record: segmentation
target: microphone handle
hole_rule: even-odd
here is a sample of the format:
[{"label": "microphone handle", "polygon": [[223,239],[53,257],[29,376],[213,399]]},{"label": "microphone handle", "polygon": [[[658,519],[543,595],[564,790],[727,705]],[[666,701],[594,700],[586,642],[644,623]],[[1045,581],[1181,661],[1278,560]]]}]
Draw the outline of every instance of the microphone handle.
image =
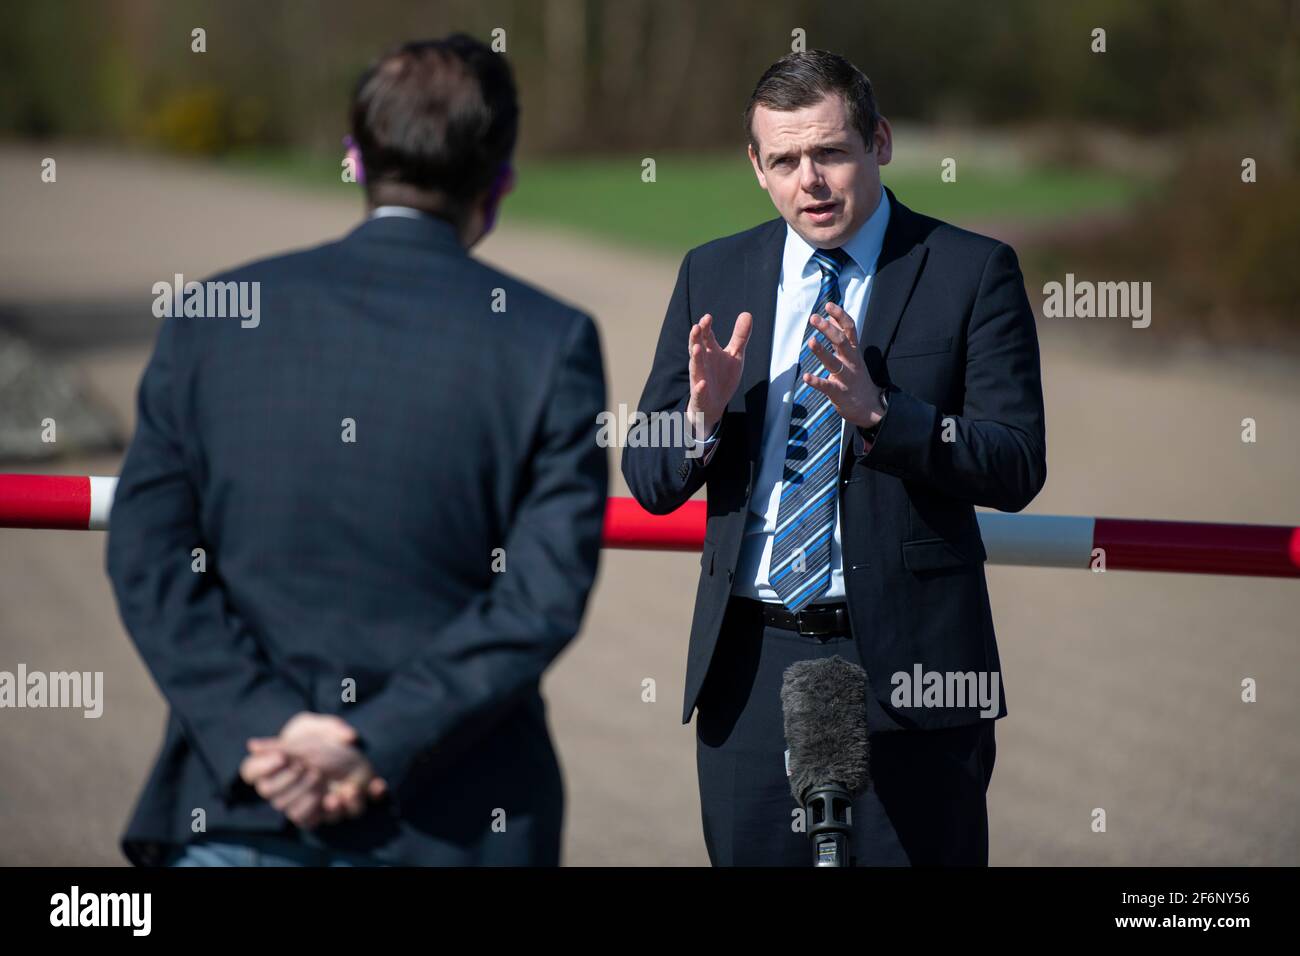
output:
[{"label": "microphone handle", "polygon": [[853,865],[850,852],[852,828],[851,814],[852,798],[847,790],[833,783],[811,787],[805,795],[804,806],[808,832],[813,847],[813,867],[847,867]]}]

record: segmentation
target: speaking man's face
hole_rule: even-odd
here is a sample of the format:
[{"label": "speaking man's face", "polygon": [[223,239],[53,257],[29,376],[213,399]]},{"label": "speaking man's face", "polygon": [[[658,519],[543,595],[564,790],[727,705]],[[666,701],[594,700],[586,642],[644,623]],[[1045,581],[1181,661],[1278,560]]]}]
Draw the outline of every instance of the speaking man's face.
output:
[{"label": "speaking man's face", "polygon": [[753,137],[758,147],[749,146],[749,155],[760,185],[767,191],[779,213],[803,239],[817,248],[833,248],[842,245],[865,223],[877,206],[881,188],[879,167],[891,161],[892,135],[888,122],[881,117],[871,144],[866,144],[852,123],[843,97],[837,94],[824,97],[818,104],[791,111],[780,111],[757,105],[752,120]]}]

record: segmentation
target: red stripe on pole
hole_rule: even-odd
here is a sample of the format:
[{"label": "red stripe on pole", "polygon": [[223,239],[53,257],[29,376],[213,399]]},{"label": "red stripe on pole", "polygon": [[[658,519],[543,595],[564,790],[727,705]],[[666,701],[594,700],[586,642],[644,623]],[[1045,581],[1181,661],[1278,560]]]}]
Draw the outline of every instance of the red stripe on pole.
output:
[{"label": "red stripe on pole", "polygon": [[1225,524],[1097,518],[1094,533],[1094,547],[1104,549],[1106,569],[1263,576],[1300,577],[1300,527]]},{"label": "red stripe on pole", "polygon": [[633,498],[610,498],[607,503],[604,527],[604,546],[608,548],[697,551],[702,550],[706,521],[706,502],[699,500],[690,500],[669,515],[655,515],[643,509]]},{"label": "red stripe on pole", "polygon": [[90,481],[87,476],[60,476],[8,474],[0,476],[0,527],[86,530],[89,524],[91,504]]}]

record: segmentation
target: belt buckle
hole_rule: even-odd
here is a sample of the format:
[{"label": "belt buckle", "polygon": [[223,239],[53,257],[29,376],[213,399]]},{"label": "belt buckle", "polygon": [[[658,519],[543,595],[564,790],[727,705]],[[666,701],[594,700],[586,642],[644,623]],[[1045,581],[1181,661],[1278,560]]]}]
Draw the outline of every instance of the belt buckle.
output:
[{"label": "belt buckle", "polygon": [[804,611],[803,609],[796,614],[796,623],[800,634],[806,636],[823,636],[834,633],[835,628],[833,621],[830,629],[818,629],[811,623],[805,624]]}]

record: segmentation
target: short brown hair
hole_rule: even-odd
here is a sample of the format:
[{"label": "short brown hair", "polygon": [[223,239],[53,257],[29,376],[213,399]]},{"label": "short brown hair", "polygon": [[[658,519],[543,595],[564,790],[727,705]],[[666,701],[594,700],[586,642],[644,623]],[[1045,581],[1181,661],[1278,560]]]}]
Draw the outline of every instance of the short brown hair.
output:
[{"label": "short brown hair", "polygon": [[362,75],[355,88],[351,110],[352,136],[361,156],[368,196],[386,184],[400,184],[438,194],[453,219],[495,181],[502,165],[511,159],[517,136],[519,111],[513,76],[506,60],[479,41],[461,33],[442,39],[407,43],[384,55]]},{"label": "short brown hair", "polygon": [[873,148],[873,138],[880,117],[870,81],[855,65],[837,54],[822,50],[790,53],[770,66],[759,80],[749,100],[744,117],[745,128],[751,145],[758,151],[758,145],[753,134],[752,121],[755,109],[760,105],[777,111],[790,111],[814,105],[827,95],[838,94],[842,96],[847,107],[852,124],[860,133],[869,153]]}]

